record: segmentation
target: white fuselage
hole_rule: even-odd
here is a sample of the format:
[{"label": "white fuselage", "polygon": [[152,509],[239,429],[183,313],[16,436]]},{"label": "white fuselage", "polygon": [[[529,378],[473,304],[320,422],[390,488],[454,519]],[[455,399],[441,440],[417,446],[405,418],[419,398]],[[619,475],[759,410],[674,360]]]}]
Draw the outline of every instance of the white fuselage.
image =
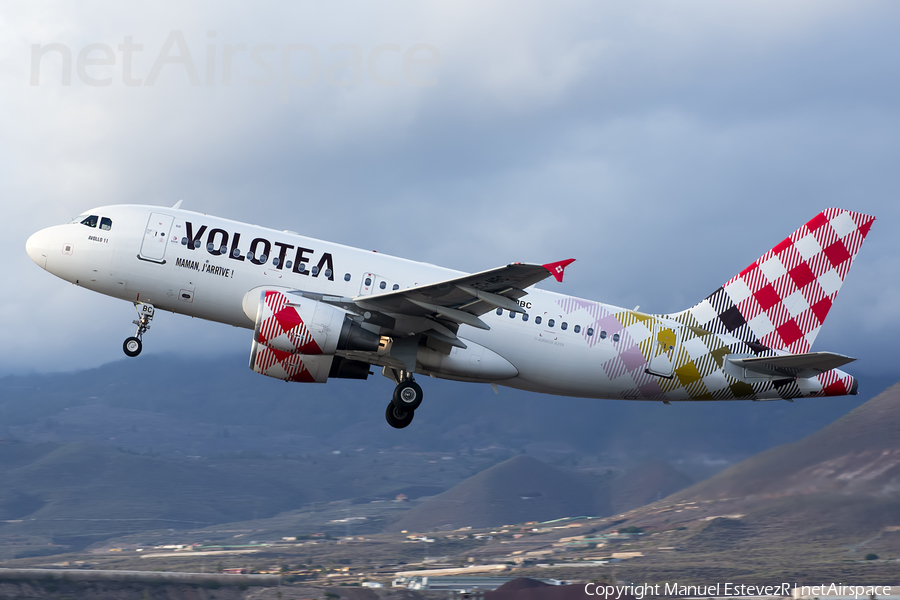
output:
[{"label": "white fuselage", "polygon": [[[303,236],[184,210],[140,205],[115,205],[93,209],[88,213],[111,222],[109,229],[86,226],[78,221],[38,231],[28,242],[28,255],[47,271],[87,289],[135,303],[146,302],[162,310],[251,329],[256,325],[241,305],[250,290],[268,288],[296,290],[352,298],[447,280],[464,274],[457,271]],[[528,317],[503,310],[481,315],[490,331],[462,324],[456,334],[463,342],[487,349],[477,360],[485,366],[468,375],[458,369],[445,371],[422,364],[417,370],[437,377],[487,382],[533,391],[580,397],[641,399],[649,397],[635,391],[635,378],[618,377],[611,366],[618,355],[627,360],[643,360],[629,355],[618,335],[606,335],[601,317],[612,313],[623,314],[623,309],[529,287],[520,302]],[[670,400],[686,400],[692,397],[687,385],[665,392]],[[514,368],[491,370],[489,357],[497,355]],[[668,318],[634,314],[640,318],[661,322]],[[756,399],[779,396],[767,391]]]}]

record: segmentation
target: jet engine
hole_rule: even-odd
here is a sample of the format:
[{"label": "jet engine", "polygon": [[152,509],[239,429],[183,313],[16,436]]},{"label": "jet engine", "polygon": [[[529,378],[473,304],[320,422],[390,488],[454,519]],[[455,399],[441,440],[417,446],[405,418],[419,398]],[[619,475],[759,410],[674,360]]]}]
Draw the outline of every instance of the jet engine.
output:
[{"label": "jet engine", "polygon": [[270,289],[248,291],[243,302],[244,311],[255,323],[249,368],[258,373],[288,381],[325,382],[329,376],[340,378],[367,378],[368,364],[334,356],[337,350],[377,351],[381,336],[365,329],[350,319],[349,314],[345,311],[317,300],[304,297],[300,292]]}]

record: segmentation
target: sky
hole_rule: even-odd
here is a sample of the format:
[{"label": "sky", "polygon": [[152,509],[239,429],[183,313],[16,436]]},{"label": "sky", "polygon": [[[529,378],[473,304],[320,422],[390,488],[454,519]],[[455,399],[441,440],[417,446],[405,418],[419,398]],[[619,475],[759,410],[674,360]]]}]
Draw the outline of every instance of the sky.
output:
[{"label": "sky", "polygon": [[[23,250],[28,235],[104,204],[135,203],[170,206],[183,198],[185,208],[473,272],[516,261],[544,263],[574,256],[564,284],[541,287],[650,312],[674,312],[693,305],[821,210],[831,205],[872,214],[878,218],[813,348],[858,356],[848,372],[900,374],[894,358],[900,333],[900,168],[899,4],[895,2],[771,1],[698,2],[512,1],[265,1],[249,4],[162,1],[149,4],[114,2],[9,2],[0,7],[0,201],[3,209],[0,374],[83,369],[122,358],[121,343],[134,330],[132,306],[68,284],[37,268]],[[249,350],[251,332],[161,313],[145,338],[144,352],[228,356]]]}]

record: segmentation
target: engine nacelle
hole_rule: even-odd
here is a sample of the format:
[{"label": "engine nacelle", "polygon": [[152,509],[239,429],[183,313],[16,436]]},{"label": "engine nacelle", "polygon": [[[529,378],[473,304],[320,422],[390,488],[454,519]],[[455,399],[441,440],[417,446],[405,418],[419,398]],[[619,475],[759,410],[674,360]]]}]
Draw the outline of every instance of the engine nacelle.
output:
[{"label": "engine nacelle", "polygon": [[293,382],[318,383],[324,383],[328,378],[335,355],[313,355],[295,354],[259,344],[255,339],[251,347],[250,367],[254,372],[271,377]]},{"label": "engine nacelle", "polygon": [[287,381],[324,383],[329,377],[363,379],[368,376],[368,364],[334,356],[337,350],[377,351],[381,336],[361,327],[350,319],[347,312],[319,301],[303,297],[300,293],[284,290],[257,289],[249,291],[243,302],[244,312],[256,323],[250,357],[250,367],[254,372]]},{"label": "engine nacelle", "polygon": [[379,346],[380,336],[363,328],[351,320],[346,311],[313,299],[306,298],[297,292],[268,289],[255,289],[245,295],[243,306],[245,314],[255,321],[254,341],[264,346],[292,354],[315,355],[332,355],[338,350],[376,351]]}]

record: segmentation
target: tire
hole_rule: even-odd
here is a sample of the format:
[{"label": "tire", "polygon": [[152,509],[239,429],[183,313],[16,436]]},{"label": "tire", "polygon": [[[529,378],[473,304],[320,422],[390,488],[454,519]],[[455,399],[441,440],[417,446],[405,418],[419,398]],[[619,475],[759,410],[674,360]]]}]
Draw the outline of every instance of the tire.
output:
[{"label": "tire", "polygon": [[136,357],[141,353],[142,349],[142,344],[141,340],[136,337],[129,337],[124,341],[123,346],[123,350],[126,355],[130,357]]},{"label": "tire", "polygon": [[415,381],[409,380],[398,385],[395,389],[393,395],[392,402],[398,409],[406,411],[414,411],[419,407],[423,399],[423,394],[422,389]]},{"label": "tire", "polygon": [[407,427],[412,421],[414,417],[414,411],[399,409],[392,402],[388,404],[385,415],[386,420],[390,426],[396,429],[401,429]]}]

